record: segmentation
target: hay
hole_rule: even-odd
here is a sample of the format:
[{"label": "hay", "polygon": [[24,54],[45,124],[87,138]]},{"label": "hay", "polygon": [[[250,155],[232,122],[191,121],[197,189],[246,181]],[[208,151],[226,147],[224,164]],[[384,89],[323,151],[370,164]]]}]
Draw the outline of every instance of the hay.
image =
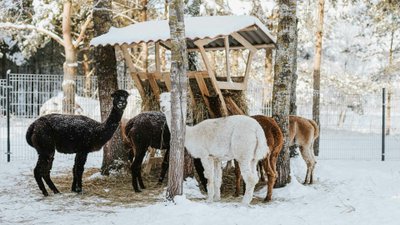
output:
[{"label": "hay", "polygon": [[[162,202],[163,198],[162,194],[165,187],[165,182],[162,186],[157,184],[158,176],[160,169],[158,168],[156,173],[155,171],[147,176],[143,177],[146,188],[140,193],[134,193],[131,182],[131,175],[126,172],[115,174],[108,176],[97,176],[97,173],[100,173],[100,169],[96,168],[89,168],[85,170],[83,177],[83,198],[93,198],[91,197],[99,198],[106,201],[95,202],[98,205],[126,205],[130,204],[141,205],[146,205],[158,202]],[[52,179],[62,193],[69,193],[73,179],[72,174],[67,172]]]},{"label": "hay", "polygon": [[[144,206],[164,201],[164,196],[163,194],[167,185],[167,178],[162,185],[158,185],[158,178],[161,169],[159,165],[158,165],[152,169],[150,174],[143,177],[146,188],[140,193],[134,193],[131,183],[131,175],[126,172],[115,174],[108,176],[97,176],[100,172],[100,168],[87,168],[83,175],[83,193],[80,197],[84,200],[100,200],[93,203],[97,206],[128,206],[132,205],[139,206]],[[221,189],[221,202],[231,202],[240,203],[243,196],[234,197],[235,191],[235,174],[233,166],[232,168],[223,170],[223,181]],[[66,171],[61,174],[52,178],[58,189],[63,193],[71,193],[72,175],[71,171]],[[256,191],[266,185],[265,183],[261,183],[259,182],[256,187]],[[252,203],[261,203],[263,199],[254,198]],[[193,201],[202,201],[205,199],[190,199]],[[206,196],[206,192],[201,192]],[[197,173],[195,178],[198,180]]]}]

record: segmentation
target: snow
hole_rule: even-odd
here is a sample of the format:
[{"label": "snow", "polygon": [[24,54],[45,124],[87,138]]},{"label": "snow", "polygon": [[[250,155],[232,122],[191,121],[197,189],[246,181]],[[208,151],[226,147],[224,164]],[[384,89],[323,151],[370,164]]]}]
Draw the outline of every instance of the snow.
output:
[{"label": "snow", "polygon": [[[208,38],[212,38],[224,35],[228,35],[234,32],[251,26],[256,25],[275,42],[274,39],[267,29],[257,18],[250,16],[207,16],[203,17],[185,17],[185,34],[187,38],[192,40]],[[135,24],[120,28],[111,27],[108,33],[92,39],[91,45],[95,46],[102,45],[128,44],[146,42],[166,41],[170,39],[170,34],[168,22],[167,20],[160,20],[158,21],[148,21]]]},{"label": "snow", "polygon": [[[256,203],[248,207],[239,204],[241,197],[228,201],[224,199],[220,202],[206,203],[204,194],[199,191],[196,180],[190,179],[184,185],[184,196],[176,197],[174,203],[164,202],[164,193],[160,193],[159,202],[145,206],[139,206],[137,202],[127,205],[101,206],[95,205],[106,200],[99,198],[85,198],[85,196],[68,193],[47,197],[43,197],[37,187],[33,177],[34,161],[17,161],[0,165],[0,223],[5,225],[18,224],[80,224],[84,223],[97,224],[156,224],[284,224],[292,225],[313,224],[337,225],[352,224],[374,225],[378,224],[393,225],[397,224],[400,219],[400,169],[398,162],[318,160],[316,171],[316,184],[305,186],[300,183],[303,179],[305,174],[305,164],[300,157],[291,160],[293,178],[291,183],[284,188],[274,189],[272,203]],[[69,173],[73,163],[73,157],[67,159],[56,154],[53,170],[53,176],[64,173]],[[101,164],[101,157],[89,157],[85,168],[94,167],[98,168]],[[264,198],[266,190],[262,189],[255,194],[256,198]],[[145,190],[142,194],[147,195]]]}]

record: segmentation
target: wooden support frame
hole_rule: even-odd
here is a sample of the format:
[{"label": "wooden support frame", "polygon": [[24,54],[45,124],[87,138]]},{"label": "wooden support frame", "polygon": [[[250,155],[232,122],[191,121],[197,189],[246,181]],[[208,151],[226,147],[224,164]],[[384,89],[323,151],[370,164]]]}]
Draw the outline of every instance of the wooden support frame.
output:
[{"label": "wooden support frame", "polygon": [[[197,47],[198,47],[201,54],[204,62],[206,66],[209,76],[211,79],[212,84],[216,92],[219,97],[221,103],[222,111],[223,116],[228,116],[228,111],[226,107],[225,101],[223,97],[222,93],[218,85],[213,69],[210,64],[210,62],[205,51],[204,46],[205,45],[213,41],[213,39],[201,39],[194,42]],[[204,93],[201,94],[204,95]]]},{"label": "wooden support frame", "polygon": [[246,65],[246,69],[245,71],[243,84],[244,88],[247,86],[249,75],[251,68],[251,64],[253,57],[257,50],[257,48],[255,47],[243,37],[243,36],[236,32],[235,32],[230,35],[249,50],[250,52],[249,51],[248,59]]},{"label": "wooden support frame", "polygon": [[146,95],[144,90],[143,85],[139,77],[140,76],[137,76],[135,67],[128,49],[127,45],[122,45],[121,48],[122,51],[130,72],[131,76],[134,81],[134,84],[136,88],[137,88],[142,99],[144,99]]}]

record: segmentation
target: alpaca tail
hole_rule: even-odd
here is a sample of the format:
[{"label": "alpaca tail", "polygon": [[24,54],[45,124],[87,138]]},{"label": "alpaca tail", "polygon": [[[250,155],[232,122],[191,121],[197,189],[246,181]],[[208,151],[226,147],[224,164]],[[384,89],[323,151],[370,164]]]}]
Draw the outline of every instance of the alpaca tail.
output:
[{"label": "alpaca tail", "polygon": [[256,129],[256,134],[257,140],[255,152],[255,156],[254,154],[255,159],[260,160],[266,158],[270,151],[269,147],[268,147],[264,131],[263,130],[260,126],[259,129]]},{"label": "alpaca tail", "polygon": [[309,120],[309,121],[314,128],[314,139],[312,140],[315,140],[319,135],[319,129],[317,124],[314,120],[310,119]]},{"label": "alpaca tail", "polygon": [[26,135],[26,140],[29,145],[33,147],[32,139],[31,138],[33,134],[34,128],[35,127],[34,123],[32,124],[31,124],[27,130]]}]

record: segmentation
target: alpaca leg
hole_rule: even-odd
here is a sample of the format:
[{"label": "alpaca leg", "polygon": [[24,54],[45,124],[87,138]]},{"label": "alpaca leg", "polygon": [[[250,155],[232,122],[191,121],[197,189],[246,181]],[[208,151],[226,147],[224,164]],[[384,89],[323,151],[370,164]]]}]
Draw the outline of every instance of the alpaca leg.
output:
[{"label": "alpaca leg", "polygon": [[240,195],[241,178],[241,171],[239,165],[239,163],[235,160],[234,159],[235,171],[235,182],[236,180],[235,187],[235,192],[234,196],[237,197]]},{"label": "alpaca leg", "polygon": [[34,176],[39,188],[42,192],[44,196],[48,196],[49,195],[44,185],[42,178],[43,176],[46,172],[47,157],[43,155],[39,155],[39,160],[38,158],[37,164],[34,170]]},{"label": "alpaca leg", "polygon": [[270,171],[267,170],[266,172],[268,176],[268,180],[267,184],[268,186],[268,190],[266,198],[265,197],[264,201],[268,201],[272,200],[272,194],[273,188],[276,182],[277,176],[278,178],[278,173],[276,169],[276,164],[278,157],[278,155],[272,155],[269,161]]},{"label": "alpaca leg", "polygon": [[310,184],[314,183],[313,182],[313,173],[314,175],[315,164],[317,163],[315,158],[313,144],[312,144],[309,151],[311,160],[311,165],[312,163],[310,170]]},{"label": "alpaca leg", "polygon": [[264,182],[266,181],[264,173],[263,165],[261,164],[264,162],[260,161],[258,163],[258,168],[260,175],[260,182]]},{"label": "alpaca leg", "polygon": [[[142,177],[142,173],[140,172],[138,174],[138,182],[141,189],[146,189],[146,188],[143,181]],[[142,171],[142,165],[140,165],[139,170],[139,171]]]},{"label": "alpaca leg", "polygon": [[[266,158],[268,159],[264,159],[264,168],[268,178],[267,185],[267,194],[265,199],[263,200],[267,202],[270,201],[271,201],[273,188],[275,184],[277,178],[276,174],[271,165],[272,163],[272,158]],[[269,168],[271,169],[268,169]]]},{"label": "alpaca leg", "polygon": [[161,173],[158,181],[158,184],[162,184],[163,181],[165,177],[168,170],[169,164],[169,149],[167,149],[165,153],[161,169]]},{"label": "alpaca leg", "polygon": [[204,169],[204,174],[207,179],[208,182],[207,183],[208,196],[207,200],[208,202],[212,202],[213,201],[214,193],[214,163],[212,158],[207,158],[205,159],[201,159]]},{"label": "alpaca leg", "polygon": [[257,170],[256,172],[257,163],[254,159],[252,162],[248,162],[240,163],[241,173],[244,180],[246,184],[246,189],[245,194],[242,201],[243,204],[250,204],[251,201],[253,197],[254,188],[258,180]]},{"label": "alpaca leg", "polygon": [[81,193],[82,191],[82,177],[84,170],[84,166],[86,162],[88,153],[77,153],[75,157],[74,173],[75,171],[74,177],[75,187],[71,187],[74,192]]},{"label": "alpaca leg", "polygon": [[138,184],[139,176],[141,173],[141,165],[143,161],[143,159],[146,153],[146,147],[142,148],[137,148],[137,154],[131,166],[132,181],[132,185],[134,189],[135,192],[141,192],[141,189],[140,189]]},{"label": "alpaca leg", "polygon": [[201,183],[206,192],[207,192],[207,180],[204,175],[204,168],[202,164],[200,159],[198,158],[194,158],[193,160],[196,172],[197,172]]},{"label": "alpaca leg", "polygon": [[213,199],[215,201],[219,201],[221,198],[221,193],[222,175],[222,163],[218,160],[214,160],[215,179],[214,186],[214,191],[215,191]]},{"label": "alpaca leg", "polygon": [[300,151],[304,161],[306,162],[307,170],[305,179],[303,184],[308,184],[310,183],[311,169],[312,163],[313,165],[309,152],[309,146],[300,146]]},{"label": "alpaca leg", "polygon": [[60,193],[58,189],[56,187],[52,181],[50,177],[50,172],[52,168],[54,157],[54,152],[53,155],[49,159],[47,167],[47,171],[44,177],[43,177],[45,181],[50,188],[53,192],[55,194],[56,194]]}]

